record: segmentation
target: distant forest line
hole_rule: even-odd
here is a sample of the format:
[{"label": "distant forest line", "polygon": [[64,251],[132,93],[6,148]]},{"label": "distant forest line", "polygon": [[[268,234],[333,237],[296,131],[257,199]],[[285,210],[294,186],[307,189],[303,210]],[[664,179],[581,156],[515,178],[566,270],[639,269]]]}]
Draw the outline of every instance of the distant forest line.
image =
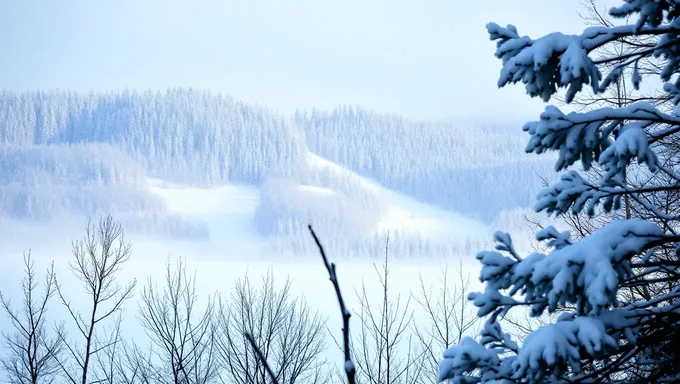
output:
[{"label": "distant forest line", "polygon": [[[329,226],[344,222],[348,230],[363,231],[362,223],[368,225],[385,210],[380,199],[358,183],[355,174],[366,177],[391,189],[422,201],[490,223],[503,211],[529,207],[541,185],[536,175],[551,175],[551,159],[538,159],[519,152],[527,138],[516,129],[509,130],[462,126],[447,122],[414,121],[397,115],[384,115],[353,107],[344,107],[331,111],[302,111],[289,116],[213,93],[179,88],[161,92],[126,91],[84,94],[66,91],[0,92],[0,215],[7,218],[44,220],[70,214],[89,216],[106,214],[142,218],[152,225],[169,227],[174,237],[186,232],[195,237],[207,236],[200,223],[193,223],[168,213],[163,200],[147,191],[146,179],[150,177],[192,186],[210,186],[232,183],[255,185],[262,188],[262,207],[257,210],[262,234],[297,231],[304,219],[306,199],[292,195],[296,189],[272,194],[272,185],[303,184],[329,188],[342,193],[332,202],[346,216],[339,218],[325,200]],[[341,166],[349,172],[320,170],[308,161],[310,152]],[[292,222],[289,229],[275,222]]]}]

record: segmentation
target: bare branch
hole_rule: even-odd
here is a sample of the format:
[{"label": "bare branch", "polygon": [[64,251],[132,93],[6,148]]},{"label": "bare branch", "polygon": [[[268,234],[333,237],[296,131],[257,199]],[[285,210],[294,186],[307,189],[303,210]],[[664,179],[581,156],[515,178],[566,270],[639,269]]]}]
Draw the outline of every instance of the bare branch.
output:
[{"label": "bare branch", "polygon": [[307,226],[318,248],[325,266],[329,274],[329,278],[333,285],[341,311],[343,322],[343,329],[344,361],[344,368],[347,378],[349,384],[355,384],[356,380],[355,376],[356,372],[356,368],[351,358],[350,343],[350,337],[349,322],[351,314],[347,309],[344,302],[337,277],[336,268],[335,263],[329,263],[324,249],[313,229],[311,225]]}]

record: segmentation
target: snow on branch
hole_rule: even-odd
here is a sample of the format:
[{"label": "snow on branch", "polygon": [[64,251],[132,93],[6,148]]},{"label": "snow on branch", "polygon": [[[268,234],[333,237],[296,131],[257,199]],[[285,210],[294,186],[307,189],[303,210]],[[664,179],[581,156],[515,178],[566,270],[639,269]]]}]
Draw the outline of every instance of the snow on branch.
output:
[{"label": "snow on branch", "polygon": [[[675,19],[678,7],[676,2],[672,0],[649,2],[649,0],[634,0],[623,6],[609,11],[612,16],[621,18],[642,10],[637,24],[612,27],[589,27],[580,35],[566,35],[558,32],[552,33],[535,40],[525,36],[520,36],[515,26],[502,27],[495,23],[487,23],[487,30],[491,40],[497,40],[497,48],[495,56],[501,59],[503,64],[498,82],[499,88],[522,81],[529,96],[548,101],[561,88],[567,88],[565,98],[568,104],[582,90],[584,85],[590,85],[594,93],[602,92],[620,76],[625,66],[634,65],[641,59],[648,56],[663,57],[668,61],[660,74],[663,81],[670,81],[672,76],[680,67],[678,56],[680,52],[680,22]],[[613,68],[602,83],[603,76],[596,63],[589,56],[590,52],[624,37],[641,34],[658,35],[659,39],[654,49],[643,50],[627,58],[631,59]],[[674,86],[680,86],[680,80],[676,80],[675,84],[668,83],[667,90],[670,94]],[[668,23],[663,25],[664,12],[669,12]],[[624,57],[612,56],[611,61],[623,61]]]},{"label": "snow on branch", "polygon": [[544,101],[548,101],[557,91],[558,87],[569,87],[566,100],[571,101],[576,94],[581,91],[583,84],[590,84],[596,93],[602,76],[597,67],[588,56],[587,52],[584,48],[580,36],[570,36],[559,33],[554,33],[537,40],[533,40],[526,36],[520,37],[515,26],[509,25],[504,28],[494,23],[488,23],[487,29],[492,40],[498,40],[497,45],[496,57],[501,58],[504,63],[498,83],[499,87],[522,81],[525,85],[528,94],[533,97],[540,96]]},{"label": "snow on branch", "polygon": [[[586,357],[597,357],[607,349],[613,349],[617,347],[617,340],[607,334],[603,323],[596,318],[584,317],[575,317],[575,318],[540,327],[526,338],[522,347],[513,363],[513,378],[521,378],[529,375],[535,381],[540,382],[545,378],[546,374],[550,374],[556,371],[560,373],[566,372],[568,367],[576,373],[581,373],[581,358]],[[542,365],[553,368],[541,370],[536,368]]]},{"label": "snow on branch", "polygon": [[[619,161],[616,157],[624,155],[624,162],[617,165],[614,169],[620,169],[623,164],[628,164],[632,158],[636,157],[640,163],[644,163],[654,171],[659,162],[649,147],[650,142],[670,133],[666,131],[648,132],[643,129],[652,124],[665,124],[676,128],[680,127],[680,117],[667,114],[660,111],[649,102],[638,102],[622,108],[604,108],[581,113],[573,112],[565,115],[559,108],[552,106],[546,107],[539,120],[526,123],[522,129],[530,134],[530,139],[525,152],[540,154],[550,150],[559,151],[559,156],[555,166],[556,171],[563,170],[580,160],[586,170],[590,169],[595,160],[604,166],[612,166]],[[612,141],[610,135],[618,132],[618,137]],[[605,156],[600,156],[612,146],[616,149],[610,149]]]},{"label": "snow on branch", "polygon": [[[489,251],[480,253],[477,258],[483,265],[479,280],[487,283],[484,293],[472,293],[469,297],[480,310],[479,316],[483,316],[505,306],[518,303],[511,297],[518,292],[522,292],[526,304],[530,305],[534,314],[542,313],[546,308],[553,313],[559,305],[576,304],[580,314],[599,314],[602,310],[617,305],[616,297],[619,282],[627,277],[630,272],[629,262],[631,257],[638,255],[665,237],[663,231],[653,223],[641,220],[625,220],[611,223],[578,242],[570,243],[564,234],[559,234],[553,229],[544,230],[537,235],[537,239],[543,239],[559,237],[561,246],[547,255],[535,253],[518,262],[498,252]],[[509,290],[509,294],[503,294],[502,290]]]},{"label": "snow on branch", "polygon": [[[483,265],[479,280],[486,283],[484,292],[470,294],[469,299],[479,308],[478,317],[491,315],[484,328],[479,342],[469,338],[445,351],[439,367],[438,380],[455,378],[454,382],[466,383],[489,382],[495,380],[542,382],[549,376],[558,376],[566,372],[580,373],[582,359],[596,358],[617,348],[620,337],[634,338],[636,322],[631,320],[640,312],[639,308],[632,306],[618,308],[617,294],[622,281],[631,275],[630,260],[658,243],[677,239],[665,236],[662,230],[654,224],[640,219],[614,222],[578,242],[572,242],[568,232],[559,232],[550,226],[538,233],[536,239],[547,242],[554,250],[547,255],[536,253],[520,259],[512,254],[510,237],[501,233],[495,235],[498,251],[479,252],[477,258]],[[502,330],[497,318],[518,304],[530,306],[534,316],[546,311],[553,312],[566,305],[574,305],[575,311],[561,315],[556,323],[544,325],[528,336],[521,347]],[[514,296],[519,293],[523,298],[522,302]],[[657,305],[656,301],[647,304]]]},{"label": "snow on branch", "polygon": [[657,0],[653,1],[645,0],[625,0],[625,4],[620,6],[611,8],[609,12],[612,16],[619,18],[625,18],[633,15],[638,14],[638,20],[634,27],[637,31],[641,31],[642,27],[646,25],[652,28],[659,27],[666,18],[665,15],[669,15],[669,21],[673,15],[677,16],[680,11],[680,6],[676,0]]},{"label": "snow on branch", "polygon": [[[438,381],[443,381],[449,378],[463,376],[466,380],[461,380],[457,382],[463,383],[493,380],[497,376],[488,371],[501,366],[501,360],[497,352],[486,348],[481,344],[469,337],[465,337],[459,345],[448,349],[443,353],[444,358],[440,363],[438,371]],[[489,370],[482,370],[487,374],[477,378],[471,373],[480,368],[486,368]]]},{"label": "snow on branch", "polygon": [[[539,192],[535,209],[557,215],[586,212],[590,215],[619,209],[625,195],[627,220],[613,220],[578,241],[550,226],[540,231],[535,239],[546,242],[549,252],[519,256],[512,246],[512,239],[506,233],[495,233],[496,250],[480,252],[477,256],[482,265],[480,277],[484,291],[472,293],[467,297],[478,309],[478,316],[488,318],[478,339],[470,338],[444,352],[437,378],[455,383],[514,383],[609,382],[620,378],[626,382],[677,381],[677,332],[680,315],[680,299],[677,222],[680,218],[677,209],[677,136],[680,130],[680,3],[676,0],[623,0],[623,5],[610,9],[611,17],[634,20],[632,25],[590,27],[577,36],[555,32],[535,40],[519,34],[514,26],[486,25],[491,39],[496,41],[496,56],[503,61],[498,87],[521,82],[529,95],[546,101],[564,88],[568,103],[588,85],[596,95],[616,86],[619,103],[607,102],[617,108],[602,108],[565,114],[555,106],[548,106],[537,121],[527,123],[523,128],[531,136],[525,151],[532,153],[559,152],[555,171],[566,171],[558,182]],[[501,329],[501,321],[515,307],[529,307],[531,316],[562,313],[532,332],[520,345]],[[634,102],[620,93],[630,82],[637,91],[644,76],[659,76],[666,94],[643,99],[656,102]],[[589,181],[570,168],[579,161],[587,173],[596,164],[601,180]],[[639,65],[650,60],[655,69],[641,71]],[[614,49],[613,43],[628,44],[628,49]],[[630,210],[631,202],[643,211]],[[636,176],[645,175],[641,182],[629,176]],[[599,70],[609,68],[606,77]]]},{"label": "snow on branch", "polygon": [[549,214],[561,215],[570,211],[574,213],[578,213],[584,210],[588,215],[593,216],[597,207],[601,205],[606,213],[614,209],[618,209],[620,205],[620,198],[626,192],[623,188],[597,186],[587,182],[577,171],[569,171],[561,176],[560,181],[540,191],[537,196],[537,202],[534,209],[538,212],[545,211]]}]

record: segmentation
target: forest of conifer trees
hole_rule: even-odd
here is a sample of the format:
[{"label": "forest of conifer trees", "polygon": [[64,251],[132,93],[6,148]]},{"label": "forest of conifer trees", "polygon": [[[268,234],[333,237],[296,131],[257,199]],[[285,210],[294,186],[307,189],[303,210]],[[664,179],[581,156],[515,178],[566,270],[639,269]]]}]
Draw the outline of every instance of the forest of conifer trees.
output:
[{"label": "forest of conifer trees", "polygon": [[[322,228],[336,228],[365,250],[377,246],[383,236],[373,230],[387,210],[382,197],[360,180],[364,177],[412,198],[490,223],[505,209],[529,207],[540,184],[536,175],[550,175],[550,159],[538,161],[524,156],[518,148],[524,137],[497,127],[464,127],[445,122],[423,122],[346,107],[330,112],[310,111],[287,116],[220,95],[189,89],[171,89],[164,93],[129,91],[82,94],[68,91],[0,92],[0,214],[9,219],[51,220],[70,215],[90,217],[111,213],[123,221],[130,231],[157,232],[169,237],[210,238],[205,224],[170,213],[162,199],[148,191],[148,178],[201,188],[230,184],[245,184],[260,187],[261,197],[254,224],[262,235],[278,237],[277,243],[293,249],[301,245],[306,224],[312,220]],[[419,234],[403,235],[405,253],[430,252]],[[315,158],[339,165],[334,167],[320,166]],[[333,194],[317,193],[325,188]]]}]

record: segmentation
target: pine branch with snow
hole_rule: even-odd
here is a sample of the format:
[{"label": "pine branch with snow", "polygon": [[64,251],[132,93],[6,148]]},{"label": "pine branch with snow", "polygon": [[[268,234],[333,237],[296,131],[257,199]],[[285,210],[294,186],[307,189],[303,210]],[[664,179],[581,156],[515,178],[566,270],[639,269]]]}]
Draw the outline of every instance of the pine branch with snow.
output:
[{"label": "pine branch with snow", "polygon": [[[495,233],[496,250],[480,252],[476,257],[482,265],[480,277],[485,289],[467,296],[478,309],[478,316],[487,318],[486,325],[477,338],[467,338],[444,352],[437,379],[460,383],[667,382],[680,379],[677,369],[680,356],[671,346],[680,339],[680,271],[677,196],[680,192],[677,155],[680,126],[680,2],[673,0],[625,0],[621,6],[610,9],[610,17],[634,21],[629,25],[609,25],[586,28],[580,35],[549,34],[538,39],[520,36],[516,27],[487,24],[489,35],[497,44],[496,56],[503,62],[498,87],[522,82],[529,96],[549,101],[563,92],[568,103],[588,86],[595,95],[620,84],[626,76],[636,90],[649,76],[656,76],[663,84],[663,101],[673,101],[671,110],[650,100],[567,113],[554,106],[548,106],[537,121],[527,123],[523,129],[529,134],[528,153],[543,154],[552,150],[558,153],[554,171],[564,171],[559,181],[539,192],[535,210],[557,215],[610,212],[620,209],[622,197],[635,203],[637,217],[613,221],[577,241],[569,233],[546,227],[535,238],[545,243],[548,251],[519,255],[507,233]],[[528,335],[524,340],[515,340],[502,329],[502,318],[516,308],[529,308],[532,316],[560,314]],[[649,38],[650,42],[625,52],[601,50],[630,38]],[[640,61],[656,59],[658,72],[640,72]],[[644,183],[631,184],[629,174],[644,175]],[[584,177],[595,166],[599,171],[599,178]]]}]

